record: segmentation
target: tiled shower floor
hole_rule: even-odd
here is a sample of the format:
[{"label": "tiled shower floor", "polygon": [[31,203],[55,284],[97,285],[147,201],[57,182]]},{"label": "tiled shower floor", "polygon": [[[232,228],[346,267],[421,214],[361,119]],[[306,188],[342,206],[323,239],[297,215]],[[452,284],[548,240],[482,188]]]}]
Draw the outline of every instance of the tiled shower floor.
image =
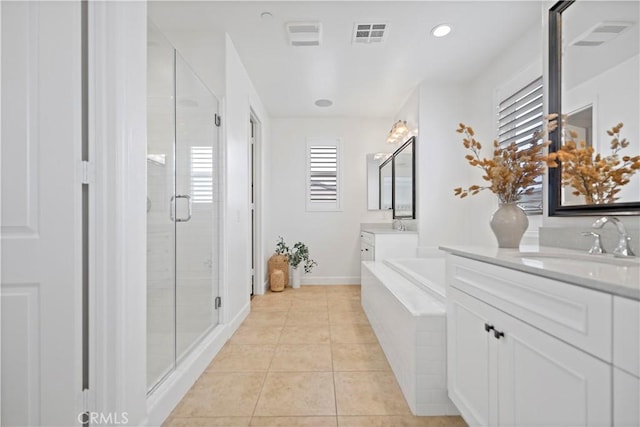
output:
[{"label": "tiled shower floor", "polygon": [[316,427],[347,426],[386,427],[418,426],[431,427],[466,427],[461,417],[416,417],[412,416],[391,370],[361,307],[359,286],[304,286],[295,290],[288,288],[282,293],[271,293],[253,298],[251,312],[238,330],[183,399],[165,423],[166,427],[201,426],[312,426]]}]

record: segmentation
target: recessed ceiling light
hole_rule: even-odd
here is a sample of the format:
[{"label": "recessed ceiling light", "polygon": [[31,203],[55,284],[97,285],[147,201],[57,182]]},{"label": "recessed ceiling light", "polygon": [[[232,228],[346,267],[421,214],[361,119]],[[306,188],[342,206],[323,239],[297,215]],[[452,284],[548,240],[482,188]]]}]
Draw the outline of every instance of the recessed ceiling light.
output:
[{"label": "recessed ceiling light", "polygon": [[449,25],[445,24],[441,24],[433,28],[431,32],[433,36],[438,37],[443,37],[447,35],[451,32],[451,28]]},{"label": "recessed ceiling light", "polygon": [[331,100],[327,99],[319,99],[315,101],[315,105],[319,107],[328,107],[332,105],[333,103]]},{"label": "recessed ceiling light", "polygon": [[267,21],[272,19],[273,17],[272,13],[265,11],[266,12],[262,12],[260,16],[262,20]]}]

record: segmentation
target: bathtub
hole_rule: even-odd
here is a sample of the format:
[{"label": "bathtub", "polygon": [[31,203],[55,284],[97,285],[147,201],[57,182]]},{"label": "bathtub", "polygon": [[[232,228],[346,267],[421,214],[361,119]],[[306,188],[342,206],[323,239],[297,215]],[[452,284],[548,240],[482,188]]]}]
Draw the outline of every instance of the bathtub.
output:
[{"label": "bathtub", "polygon": [[361,295],[362,305],[408,404],[413,414],[420,416],[439,416],[460,414],[448,397],[446,371],[446,313],[443,257],[429,258],[387,260],[383,261],[363,261],[361,265]]},{"label": "bathtub", "polygon": [[414,258],[388,259],[383,262],[417,286],[419,288],[425,291],[444,304],[446,296],[445,285],[445,261],[444,257],[432,257],[428,258]]}]

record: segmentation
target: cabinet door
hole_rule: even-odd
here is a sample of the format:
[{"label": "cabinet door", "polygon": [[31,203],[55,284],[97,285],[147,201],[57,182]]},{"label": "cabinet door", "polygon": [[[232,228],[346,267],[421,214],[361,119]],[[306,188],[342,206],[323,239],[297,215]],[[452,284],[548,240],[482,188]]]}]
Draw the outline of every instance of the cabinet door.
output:
[{"label": "cabinet door", "polygon": [[504,333],[503,337],[496,340],[492,334],[491,339],[497,348],[497,363],[499,414],[499,426],[600,426],[611,425],[611,369],[609,365],[547,334],[501,312],[496,312],[496,328]]},{"label": "cabinet door", "polygon": [[626,372],[614,367],[613,372],[614,393],[613,406],[614,415],[613,418],[613,427],[636,427],[640,426],[640,379]]},{"label": "cabinet door", "polygon": [[492,374],[490,367],[492,363],[489,345],[490,334],[485,330],[485,323],[489,324],[488,316],[489,306],[453,288],[449,288],[447,314],[447,341],[448,355],[447,360],[449,396],[456,405],[470,426],[484,426],[493,425],[492,421],[496,419],[491,416],[490,402],[496,402],[495,391],[491,397],[490,389],[496,390],[490,383]]},{"label": "cabinet door", "polygon": [[361,261],[373,261],[374,259],[374,246],[371,245],[363,242],[361,242]]}]

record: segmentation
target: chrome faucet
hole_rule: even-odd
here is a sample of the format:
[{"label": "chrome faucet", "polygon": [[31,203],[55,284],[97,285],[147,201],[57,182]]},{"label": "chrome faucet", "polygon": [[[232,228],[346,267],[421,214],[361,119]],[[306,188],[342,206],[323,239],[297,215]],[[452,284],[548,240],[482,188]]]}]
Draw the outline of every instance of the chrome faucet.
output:
[{"label": "chrome faucet", "polygon": [[606,216],[598,219],[592,224],[592,228],[599,229],[603,228],[605,224],[609,223],[613,224],[616,228],[618,232],[619,241],[617,247],[613,251],[614,256],[621,257],[634,257],[635,255],[629,245],[631,238],[627,233],[623,223],[619,219],[615,217],[610,217]]},{"label": "chrome faucet", "polygon": [[402,220],[400,219],[395,219],[392,224],[392,228],[399,231],[406,231],[406,227]]}]

